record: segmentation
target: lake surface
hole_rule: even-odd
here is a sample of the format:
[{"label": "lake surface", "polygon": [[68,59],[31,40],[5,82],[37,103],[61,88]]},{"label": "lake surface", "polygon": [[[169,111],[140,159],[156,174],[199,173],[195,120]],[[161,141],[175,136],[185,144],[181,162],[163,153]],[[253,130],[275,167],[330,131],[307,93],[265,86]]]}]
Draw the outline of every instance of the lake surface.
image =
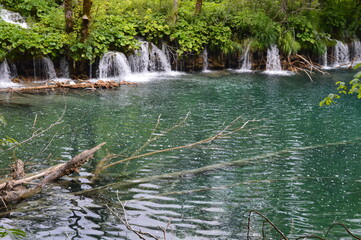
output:
[{"label": "lake surface", "polygon": [[[164,233],[158,227],[166,228],[166,239],[246,239],[249,210],[256,210],[265,215],[290,238],[313,234],[323,236],[333,222],[345,223],[355,234],[361,235],[361,183],[360,144],[361,102],[354,97],[346,97],[331,107],[319,107],[319,102],[330,93],[335,91],[334,83],[340,80],[349,81],[355,72],[350,70],[330,71],[330,76],[316,75],[312,83],[305,75],[273,76],[257,73],[214,72],[166,77],[160,77],[136,86],[124,86],[117,90],[83,91],[67,93],[27,94],[0,95],[1,113],[7,121],[7,127],[2,129],[3,136],[11,136],[19,141],[29,138],[37,128],[45,129],[63,114],[62,123],[22,146],[14,152],[1,153],[1,174],[6,175],[15,157],[26,161],[27,172],[33,172],[70,159],[77,154],[104,141],[108,142],[75,178],[67,178],[46,188],[43,193],[14,206],[12,211],[1,219],[2,226],[18,228],[26,231],[31,239],[138,239],[136,235],[127,229],[109,209],[124,217],[120,201],[124,202],[128,221],[133,227],[162,238]],[[192,143],[213,136],[238,117],[238,121],[225,132],[231,131],[252,118],[259,121],[249,123],[243,130],[202,145],[151,155],[111,167],[101,174],[95,183],[90,182],[91,174],[99,160],[108,154],[121,154],[114,161],[122,159],[135,153],[151,137],[158,137],[153,141],[139,152],[145,153]],[[251,222],[251,239],[262,239],[262,218],[252,213]],[[226,166],[190,174],[177,174],[165,177],[144,178],[200,168],[212,165],[232,162]],[[329,238],[351,238],[342,227],[337,226],[330,232]],[[265,231],[270,239],[280,239],[279,235],[266,224]],[[183,125],[167,133],[167,129],[178,124],[189,112],[188,118]],[[139,184],[131,180],[144,179]]]}]

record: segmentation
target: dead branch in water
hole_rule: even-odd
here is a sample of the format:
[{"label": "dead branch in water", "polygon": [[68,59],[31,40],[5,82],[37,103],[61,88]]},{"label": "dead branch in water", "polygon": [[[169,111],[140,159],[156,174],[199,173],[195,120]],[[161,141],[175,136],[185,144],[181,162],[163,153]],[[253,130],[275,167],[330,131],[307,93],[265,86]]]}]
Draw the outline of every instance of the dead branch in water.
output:
[{"label": "dead branch in water", "polygon": [[333,223],[329,228],[326,234],[326,236],[327,236],[333,227],[338,225],[343,227],[349,235],[350,235],[354,238],[360,240],[361,240],[361,237],[359,237],[353,234],[350,230],[345,224],[341,223]]},{"label": "dead branch in water", "polygon": [[[252,210],[250,211],[249,211],[247,227],[247,240],[250,240],[251,224],[251,217],[252,213],[254,213],[261,217],[264,221],[262,223],[262,239],[268,239],[265,235],[264,226],[265,228],[265,223],[267,223],[280,235],[281,239],[286,240],[287,240],[291,239],[287,237],[271,220],[258,211],[256,210]],[[333,223],[329,228],[325,235],[327,237],[327,236],[332,228],[337,225],[342,226],[351,237],[356,239],[361,240],[361,237],[354,235],[346,225],[342,223]],[[312,239],[327,240],[327,238],[321,237],[316,235],[304,235],[306,236],[302,236],[295,238],[295,240],[304,239]]]},{"label": "dead branch in water", "polygon": [[346,141],[334,142],[322,144],[299,147],[288,149],[284,149],[279,151],[267,153],[264,154],[238,160],[229,162],[225,162],[214,164],[199,168],[169,173],[153,176],[135,179],[124,182],[118,182],[110,183],[106,185],[90,189],[75,193],[72,194],[76,195],[80,195],[98,191],[103,191],[111,188],[131,186],[131,185],[149,182],[156,180],[163,179],[169,179],[187,175],[197,174],[209,171],[213,171],[217,169],[220,169],[232,166],[243,166],[248,165],[258,160],[276,157],[284,154],[301,151],[304,151],[321,148],[332,146],[345,145],[354,143],[360,141],[361,137],[357,137]]},{"label": "dead branch in water", "polygon": [[324,75],[328,75],[330,74],[322,70],[322,68],[319,64],[312,62],[311,58],[306,59],[306,57],[299,54],[297,54],[293,57],[292,61],[289,56],[288,59],[287,64],[288,69],[294,72],[304,72],[313,83],[312,75],[316,72],[322,73]]},{"label": "dead branch in water", "polygon": [[55,81],[48,82],[44,85],[38,86],[33,86],[18,88],[8,88],[0,89],[0,94],[1,92],[10,93],[16,92],[23,93],[34,93],[39,92],[59,90],[82,89],[89,89],[93,90],[98,89],[112,89],[117,88],[123,85],[137,85],[137,83],[128,82],[122,81],[121,82],[109,81],[98,80],[97,82],[83,82],[79,83],[57,82],[53,82]]},{"label": "dead branch in water", "polygon": [[[103,171],[113,166],[132,160],[161,153],[177,150],[194,147],[203,144],[209,143],[217,139],[225,138],[232,134],[233,134],[244,129],[249,123],[259,121],[254,119],[252,120],[248,120],[239,127],[234,128],[236,129],[229,130],[236,125],[241,116],[239,116],[224,128],[220,131],[214,135],[208,138],[192,143],[184,145],[163,149],[150,152],[138,155],[134,155],[109,164],[104,164],[113,158],[120,157],[116,154],[110,154],[104,157],[99,163],[96,167],[94,176],[96,177]],[[168,132],[183,124],[187,118],[189,113],[188,113],[186,117],[179,123],[166,131]],[[153,138],[155,139],[150,139],[150,141],[154,141],[157,137]],[[143,149],[144,144],[141,148]],[[138,152],[140,151],[135,151]]]},{"label": "dead branch in water", "polygon": [[[76,156],[66,163],[57,165],[49,168],[39,173],[31,175],[32,176],[25,177],[24,164],[20,159],[12,166],[13,172],[13,179],[7,181],[0,184],[0,205],[7,208],[7,204],[21,200],[32,196],[37,193],[41,192],[43,187],[47,184],[56,180],[65,175],[68,175],[74,172],[79,172],[79,168],[94,156],[95,152],[99,150],[105,143],[104,142],[91,149],[84,151]],[[25,185],[30,185],[35,187],[26,188]],[[44,177],[40,182],[39,181],[41,177]],[[35,180],[38,180],[36,183]]]}]

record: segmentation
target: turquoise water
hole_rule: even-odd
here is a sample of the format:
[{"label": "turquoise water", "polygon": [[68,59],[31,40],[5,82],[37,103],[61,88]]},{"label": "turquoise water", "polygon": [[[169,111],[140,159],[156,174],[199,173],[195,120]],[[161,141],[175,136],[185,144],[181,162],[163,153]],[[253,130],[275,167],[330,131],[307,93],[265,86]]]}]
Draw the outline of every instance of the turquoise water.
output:
[{"label": "turquoise water", "polygon": [[[26,161],[28,172],[32,172],[67,160],[84,150],[104,141],[108,142],[75,178],[66,178],[58,183],[50,186],[40,194],[17,205],[1,221],[4,226],[20,228],[29,233],[29,239],[137,239],[106,206],[110,207],[120,216],[124,216],[119,201],[127,201],[125,207],[129,223],[135,228],[163,238],[163,233],[157,226],[165,228],[170,223],[166,233],[167,239],[246,239],[247,229],[247,218],[250,210],[257,210],[269,218],[290,238],[313,234],[323,236],[332,222],[343,222],[356,234],[361,235],[361,204],[359,196],[361,190],[360,139],[361,104],[355,97],[347,97],[334,106],[321,108],[317,105],[323,97],[334,90],[334,81],[352,79],[354,72],[349,70],[332,71],[330,76],[316,75],[313,83],[305,76],[272,76],[258,73],[242,74],[230,72],[215,72],[159,78],[136,86],[124,86],[117,90],[84,91],[65,93],[1,95],[1,112],[9,123],[1,132],[20,141],[29,138],[37,128],[45,129],[65,112],[60,124],[12,152],[1,153],[2,175],[7,174],[8,168],[15,156]],[[140,152],[145,153],[191,143],[213,136],[238,117],[238,122],[234,127],[241,126],[245,121],[255,119],[259,121],[247,124],[244,130],[199,146],[152,155],[127,162],[113,167],[104,172],[95,183],[90,182],[91,174],[99,160],[107,154],[122,154],[115,161],[131,155],[151,137],[160,136]],[[130,180],[195,169],[215,164],[236,161],[249,158],[247,162],[197,173],[126,184]],[[262,232],[262,219],[256,215],[251,216],[251,239],[260,239]],[[332,230],[330,237],[350,237],[340,226]],[[166,130],[180,122],[189,112],[188,119],[183,125],[166,134]],[[269,238],[280,238],[268,225],[264,230]],[[95,191],[94,187],[113,185]],[[92,189],[89,193],[73,194]],[[151,134],[159,119],[158,128]]]}]

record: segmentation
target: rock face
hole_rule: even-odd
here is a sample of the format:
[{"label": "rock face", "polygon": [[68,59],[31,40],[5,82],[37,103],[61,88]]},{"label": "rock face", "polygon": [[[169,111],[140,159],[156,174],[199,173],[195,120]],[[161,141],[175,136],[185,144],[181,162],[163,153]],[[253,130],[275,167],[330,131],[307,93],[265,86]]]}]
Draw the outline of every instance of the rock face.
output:
[{"label": "rock face", "polygon": [[[188,55],[183,57],[179,62],[179,66],[177,70],[181,71],[192,72],[205,70],[204,68],[205,64],[205,61],[202,53],[198,55]],[[207,59],[208,65],[208,69],[217,70],[218,70],[230,67],[231,68],[236,68],[238,64],[237,61],[231,60],[233,58],[229,57],[225,57],[221,54],[222,55],[217,55],[213,53],[208,53],[208,57]]]}]

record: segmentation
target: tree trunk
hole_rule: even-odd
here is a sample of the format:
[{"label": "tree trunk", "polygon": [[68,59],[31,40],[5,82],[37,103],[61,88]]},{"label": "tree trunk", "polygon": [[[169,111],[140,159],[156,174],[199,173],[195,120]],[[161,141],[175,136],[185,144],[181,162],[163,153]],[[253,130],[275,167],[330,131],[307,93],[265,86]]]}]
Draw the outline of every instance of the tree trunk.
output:
[{"label": "tree trunk", "polygon": [[81,42],[84,43],[88,37],[89,35],[89,27],[91,19],[91,14],[92,0],[84,0],[83,3],[83,10],[82,23],[81,38]]},{"label": "tree trunk", "polygon": [[195,15],[199,15],[201,12],[202,8],[203,0],[196,0]]},{"label": "tree trunk", "polygon": [[178,5],[179,1],[177,0],[173,0],[173,8],[174,10],[178,10]]},{"label": "tree trunk", "polygon": [[72,0],[66,0],[64,1],[64,5],[65,23],[65,29],[66,33],[70,33],[73,32],[74,23],[73,18],[73,7]]},{"label": "tree trunk", "polygon": [[[88,150],[86,150],[76,156],[69,161],[65,163],[54,166],[34,175],[28,176],[30,177],[25,177],[24,168],[24,163],[19,159],[12,167],[12,172],[13,180],[6,181],[0,184],[0,208],[3,207],[7,208],[7,204],[13,202],[25,199],[34,195],[42,191],[43,187],[47,184],[56,180],[64,175],[68,175],[74,172],[78,172],[80,167],[93,157],[96,151],[97,151],[106,143],[104,142],[93,148]],[[43,177],[44,177],[39,184],[31,181],[38,180]],[[27,185],[33,186],[34,187],[27,188],[24,186]]]}]

